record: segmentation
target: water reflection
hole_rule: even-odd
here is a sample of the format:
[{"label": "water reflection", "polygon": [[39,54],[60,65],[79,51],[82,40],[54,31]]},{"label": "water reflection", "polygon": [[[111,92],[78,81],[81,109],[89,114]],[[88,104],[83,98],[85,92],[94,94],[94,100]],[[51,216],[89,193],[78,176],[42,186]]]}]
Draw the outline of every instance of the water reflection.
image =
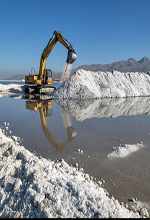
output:
[{"label": "water reflection", "polygon": [[110,117],[114,118],[118,117],[122,115],[132,115],[145,114],[149,115],[150,113],[150,97],[133,97],[131,98],[106,98],[102,99],[85,101],[81,100],[64,100],[62,101],[56,100],[57,103],[73,116],[76,120],[81,121],[91,118],[96,117],[100,118],[105,117]]},{"label": "water reflection", "polygon": [[53,104],[54,103],[50,100],[29,100],[31,101],[26,101],[26,109],[36,112],[39,111],[40,114],[41,124],[43,131],[50,144],[54,149],[56,154],[58,154],[62,152],[68,144],[71,144],[74,139],[76,135],[76,132],[72,125],[69,114],[63,109],[62,108],[62,112],[64,121],[65,130],[66,128],[68,138],[63,143],[59,144],[58,145],[57,141],[49,129],[47,125],[46,118],[52,116]]},{"label": "water reflection", "polygon": [[46,117],[51,117],[53,112],[53,100],[44,100],[38,99],[26,101],[26,109],[36,112],[39,111],[40,114],[41,124],[43,131],[50,144],[54,149],[56,154],[60,154],[65,147],[69,144],[70,145],[73,141],[76,135],[76,131],[72,125],[70,118],[70,115],[74,117],[78,121],[82,121],[86,119],[94,118],[95,117],[99,118],[110,117],[115,118],[124,115],[128,116],[129,115],[147,114],[148,116],[150,113],[150,97],[137,97],[133,98],[122,98],[114,99],[116,98],[106,99],[92,100],[88,101],[68,100],[64,100],[60,102],[56,101],[61,107],[63,118],[65,128],[67,132],[67,140],[60,144],[58,144],[56,139],[48,127],[46,121]]}]

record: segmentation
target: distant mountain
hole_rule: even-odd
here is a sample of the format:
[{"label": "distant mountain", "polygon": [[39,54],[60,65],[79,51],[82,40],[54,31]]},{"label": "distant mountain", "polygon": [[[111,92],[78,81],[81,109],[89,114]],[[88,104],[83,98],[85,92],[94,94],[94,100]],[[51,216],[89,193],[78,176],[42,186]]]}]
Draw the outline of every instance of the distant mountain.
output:
[{"label": "distant mountain", "polygon": [[25,75],[13,75],[13,76],[7,79],[8,80],[21,80],[25,79]]},{"label": "distant mountain", "polygon": [[53,72],[53,78],[56,79],[62,80],[62,74],[64,73],[60,72]]},{"label": "distant mountain", "polygon": [[[143,57],[141,60],[137,61],[133,58],[131,58],[126,61],[121,61],[115,62],[108,64],[96,64],[86,65],[82,65],[74,69],[72,69],[72,72],[77,71],[75,70],[81,69],[93,71],[95,72],[100,71],[109,71],[116,70],[122,72],[146,72],[150,71],[150,59],[146,57]],[[11,77],[7,80],[21,80],[25,78],[25,76],[23,75],[15,75]],[[62,78],[62,72],[53,72],[53,78],[61,80]]]},{"label": "distant mountain", "polygon": [[105,65],[99,64],[83,65],[77,68],[73,70],[81,69],[88,70],[96,72],[97,71],[109,71],[116,70],[122,72],[132,72],[130,71],[137,72],[146,72],[150,71],[150,59],[146,58],[148,57],[143,57],[141,60],[137,61],[133,58],[131,58],[126,61],[122,61],[114,62],[110,64],[103,64]]}]

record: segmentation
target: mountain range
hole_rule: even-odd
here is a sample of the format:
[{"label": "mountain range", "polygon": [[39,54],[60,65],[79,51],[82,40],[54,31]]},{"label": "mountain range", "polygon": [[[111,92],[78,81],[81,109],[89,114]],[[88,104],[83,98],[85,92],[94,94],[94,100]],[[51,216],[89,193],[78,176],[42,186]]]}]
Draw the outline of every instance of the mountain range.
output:
[{"label": "mountain range", "polygon": [[146,58],[148,57],[143,57],[141,60],[137,61],[133,58],[131,58],[126,61],[121,61],[115,62],[108,64],[99,64],[83,65],[78,67],[77,69],[81,69],[88,70],[96,72],[97,71],[109,71],[116,70],[122,72],[129,72],[133,71],[134,72],[145,72],[150,71],[150,59]]},{"label": "mountain range", "polygon": [[[150,71],[150,59],[146,57],[143,57],[143,58],[138,61],[137,61],[133,58],[128,59],[127,61],[119,61],[108,64],[98,64],[82,65],[74,69],[72,69],[72,72],[77,71],[75,70],[82,69],[96,72],[99,71],[111,71],[116,70],[122,72],[146,72]],[[23,75],[15,75],[11,77],[7,80],[20,80],[24,79],[25,76]],[[62,78],[62,72],[53,72],[53,78],[61,80]]]}]

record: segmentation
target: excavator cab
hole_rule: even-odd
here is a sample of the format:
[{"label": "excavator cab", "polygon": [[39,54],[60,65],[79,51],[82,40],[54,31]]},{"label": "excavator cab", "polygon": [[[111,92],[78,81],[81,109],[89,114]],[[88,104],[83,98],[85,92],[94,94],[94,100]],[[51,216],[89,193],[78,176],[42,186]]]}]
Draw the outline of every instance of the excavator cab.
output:
[{"label": "excavator cab", "polygon": [[53,81],[52,76],[52,70],[50,69],[44,69],[43,80],[44,82],[44,80],[47,81],[43,83],[47,85],[52,85]]},{"label": "excavator cab", "polygon": [[68,50],[67,63],[68,63],[72,64],[76,59],[77,58],[77,54],[72,50]]}]

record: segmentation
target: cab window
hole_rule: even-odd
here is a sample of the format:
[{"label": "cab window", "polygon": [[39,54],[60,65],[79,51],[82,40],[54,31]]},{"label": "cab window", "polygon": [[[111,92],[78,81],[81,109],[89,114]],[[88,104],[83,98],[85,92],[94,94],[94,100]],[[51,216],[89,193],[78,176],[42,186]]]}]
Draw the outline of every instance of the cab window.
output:
[{"label": "cab window", "polygon": [[48,78],[51,77],[52,77],[52,71],[50,70],[48,70]]}]

